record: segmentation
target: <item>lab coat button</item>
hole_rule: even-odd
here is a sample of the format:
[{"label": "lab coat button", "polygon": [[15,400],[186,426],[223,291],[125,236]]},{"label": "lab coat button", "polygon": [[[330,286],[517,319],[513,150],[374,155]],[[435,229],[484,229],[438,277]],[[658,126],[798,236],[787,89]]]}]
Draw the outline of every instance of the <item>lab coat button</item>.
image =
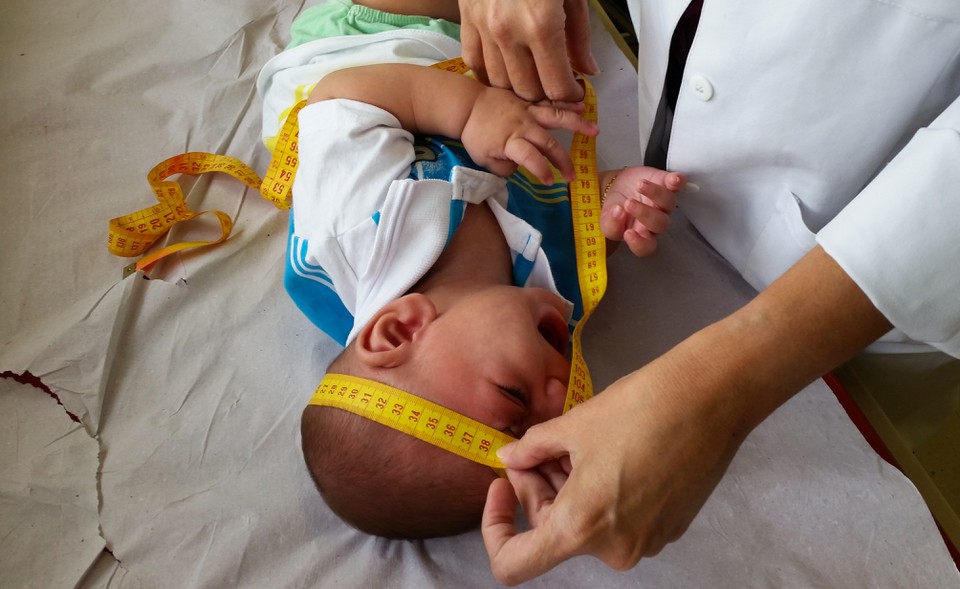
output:
[{"label": "lab coat button", "polygon": [[714,92],[712,84],[703,76],[698,74],[690,77],[689,86],[694,96],[700,100],[705,102],[710,100],[713,96]]}]

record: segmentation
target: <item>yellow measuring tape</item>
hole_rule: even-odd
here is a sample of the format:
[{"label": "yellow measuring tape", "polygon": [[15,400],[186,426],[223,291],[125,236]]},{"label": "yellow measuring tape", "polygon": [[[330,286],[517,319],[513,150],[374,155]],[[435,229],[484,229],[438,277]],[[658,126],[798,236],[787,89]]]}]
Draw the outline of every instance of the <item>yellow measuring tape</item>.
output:
[{"label": "yellow measuring tape", "polygon": [[[584,326],[605,293],[607,282],[606,259],[606,241],[600,227],[601,204],[596,156],[596,137],[575,133],[571,147],[571,156],[578,176],[570,185],[570,195],[579,283],[584,314],[573,331],[572,344],[571,373],[564,409],[564,413],[593,396],[592,380],[582,352],[581,341]],[[584,78],[584,118],[593,123],[597,124],[597,105],[596,96],[591,84]]]},{"label": "yellow measuring tape", "polygon": [[[235,158],[203,152],[191,152],[165,160],[152,169],[147,178],[160,204],[109,221],[108,249],[118,256],[142,255],[174,225],[209,212],[220,220],[221,236],[216,240],[177,243],[153,252],[127,268],[125,273],[145,269],[165,256],[187,249],[220,243],[229,236],[233,223],[228,215],[220,211],[192,211],[187,207],[180,185],[166,179],[175,174],[226,173],[259,190],[262,196],[283,210],[289,208],[289,198],[298,163],[298,114],[307,101],[301,101],[293,107],[280,131],[268,170],[263,180],[250,168]],[[412,394],[371,380],[339,374],[327,374],[308,404],[334,407],[351,412],[398,430],[466,458],[499,470],[504,466],[496,456],[496,450],[516,439],[489,426]],[[593,390],[588,368],[582,354],[581,341],[584,325],[602,298],[606,288],[605,239],[600,229],[600,194],[594,137],[575,133],[570,152],[578,176],[570,186],[570,198],[579,283],[584,312],[573,333],[571,369],[564,413],[593,396]],[[595,91],[584,78],[584,118],[596,124],[597,110]],[[463,74],[469,71],[461,58],[436,63],[432,67]]]},{"label": "yellow measuring tape", "polygon": [[390,386],[372,380],[341,374],[328,374],[323,380],[308,404],[339,408],[388,426],[466,458],[493,468],[502,468],[502,464],[496,456],[496,450],[515,439],[487,425],[427,400]]},{"label": "yellow measuring tape", "polygon": [[176,224],[192,219],[206,213],[214,214],[220,222],[221,234],[217,240],[184,242],[174,244],[145,256],[135,264],[125,268],[125,276],[135,270],[145,269],[163,257],[182,250],[219,243],[227,239],[232,229],[233,220],[223,211],[192,211],[186,204],[181,187],[177,182],[166,180],[173,174],[197,175],[212,172],[221,172],[229,174],[253,187],[260,186],[260,177],[248,166],[235,158],[200,152],[189,152],[172,157],[156,165],[147,175],[147,179],[160,203],[134,213],[111,219],[109,223],[108,250],[115,255],[127,257],[142,255]]},{"label": "yellow measuring tape", "polygon": [[243,162],[232,157],[204,152],[189,152],[172,157],[155,166],[147,175],[147,180],[160,203],[134,213],[111,219],[108,230],[108,250],[117,256],[130,257],[142,255],[175,225],[207,213],[215,215],[220,222],[221,234],[216,240],[179,242],[148,254],[135,263],[124,268],[124,277],[136,271],[145,270],[164,257],[183,250],[221,243],[228,238],[234,223],[226,212],[216,210],[195,212],[188,207],[179,183],[166,179],[175,174],[196,175],[213,172],[226,173],[259,190],[263,198],[272,202],[279,209],[290,208],[289,197],[297,167],[298,113],[307,102],[302,101],[293,107],[278,135],[276,147],[264,179]]},{"label": "yellow measuring tape", "polygon": [[[398,430],[463,457],[491,467],[501,473],[504,466],[496,456],[496,450],[516,439],[491,427],[412,394],[371,380],[340,374],[327,374],[309,402],[310,405],[328,406],[346,410]],[[578,176],[570,185],[570,197],[579,282],[584,313],[573,332],[571,370],[564,408],[564,413],[593,396],[592,381],[582,352],[581,341],[584,326],[605,292],[607,279],[605,239],[600,228],[599,219],[601,211],[595,137],[576,133],[571,144],[571,156]],[[584,78],[585,106],[584,119],[597,123],[596,97],[592,86]]]},{"label": "yellow measuring tape", "polygon": [[[263,180],[248,166],[236,158],[205,152],[191,152],[175,156],[160,163],[148,173],[147,179],[160,204],[110,220],[108,230],[108,249],[112,254],[123,257],[141,256],[175,225],[207,213],[215,215],[220,222],[221,234],[216,240],[180,242],[151,253],[124,268],[124,277],[136,271],[149,269],[151,265],[171,254],[188,249],[221,243],[228,238],[234,222],[225,212],[215,210],[195,212],[188,208],[180,184],[166,179],[176,174],[197,175],[212,172],[227,173],[253,188],[259,188],[262,198],[271,201],[278,209],[290,209],[289,199],[298,163],[298,113],[307,104],[303,99],[291,109],[277,137],[271,160]],[[469,70],[459,57],[430,66],[457,73],[465,73]]]}]

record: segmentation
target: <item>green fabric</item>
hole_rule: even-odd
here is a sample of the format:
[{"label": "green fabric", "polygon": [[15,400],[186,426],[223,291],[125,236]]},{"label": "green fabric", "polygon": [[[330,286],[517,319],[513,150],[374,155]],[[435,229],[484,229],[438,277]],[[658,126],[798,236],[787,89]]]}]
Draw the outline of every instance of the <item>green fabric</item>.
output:
[{"label": "green fabric", "polygon": [[309,8],[296,18],[291,27],[291,40],[288,49],[313,40],[337,36],[368,34],[400,29],[428,30],[443,34],[459,41],[460,25],[444,20],[422,16],[400,15],[385,12],[354,4],[351,0],[328,0],[323,3]]}]

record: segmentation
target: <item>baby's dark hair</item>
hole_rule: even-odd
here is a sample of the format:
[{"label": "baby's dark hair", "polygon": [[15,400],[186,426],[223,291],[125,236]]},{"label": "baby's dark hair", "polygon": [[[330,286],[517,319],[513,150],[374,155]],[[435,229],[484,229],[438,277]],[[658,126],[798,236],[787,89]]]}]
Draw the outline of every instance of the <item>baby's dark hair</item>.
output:
[{"label": "baby's dark hair", "polygon": [[[490,468],[472,462],[401,432],[349,412],[331,407],[307,406],[303,412],[301,422],[302,449],[308,470],[319,491],[330,508],[344,521],[363,532],[383,537],[413,539],[447,536],[465,532],[479,524],[489,484],[496,476]],[[355,374],[347,352],[332,363],[329,372]]]}]

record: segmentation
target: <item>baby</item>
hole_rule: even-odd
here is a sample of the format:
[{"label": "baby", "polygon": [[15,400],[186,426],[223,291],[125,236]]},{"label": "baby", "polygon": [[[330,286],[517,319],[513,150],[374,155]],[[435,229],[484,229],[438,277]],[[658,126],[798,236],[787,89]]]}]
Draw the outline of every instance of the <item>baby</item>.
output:
[{"label": "baby", "polygon": [[[468,77],[424,66],[459,55],[455,24],[422,16],[388,13],[344,0],[333,0],[305,11],[294,24],[294,45],[266,64],[257,85],[264,100],[264,135],[268,147],[288,109],[304,94],[310,98],[299,116],[299,167],[295,181],[284,287],[309,319],[346,348],[327,371],[363,377],[403,389],[520,438],[530,426],[561,414],[569,372],[569,331],[581,313],[566,182],[575,176],[570,156],[548,130],[563,129],[592,134],[597,130],[579,116],[579,104],[533,105],[504,90],[488,88]],[[325,501],[341,518],[360,530],[385,537],[422,538],[460,533],[479,523],[487,488],[496,475],[490,469],[353,414],[334,408],[307,406],[301,420],[303,452],[308,469]],[[664,230],[674,192],[684,187],[682,175],[637,167],[600,175],[607,196],[602,227],[607,238],[640,242]],[[564,178],[555,181],[551,163]]]}]

